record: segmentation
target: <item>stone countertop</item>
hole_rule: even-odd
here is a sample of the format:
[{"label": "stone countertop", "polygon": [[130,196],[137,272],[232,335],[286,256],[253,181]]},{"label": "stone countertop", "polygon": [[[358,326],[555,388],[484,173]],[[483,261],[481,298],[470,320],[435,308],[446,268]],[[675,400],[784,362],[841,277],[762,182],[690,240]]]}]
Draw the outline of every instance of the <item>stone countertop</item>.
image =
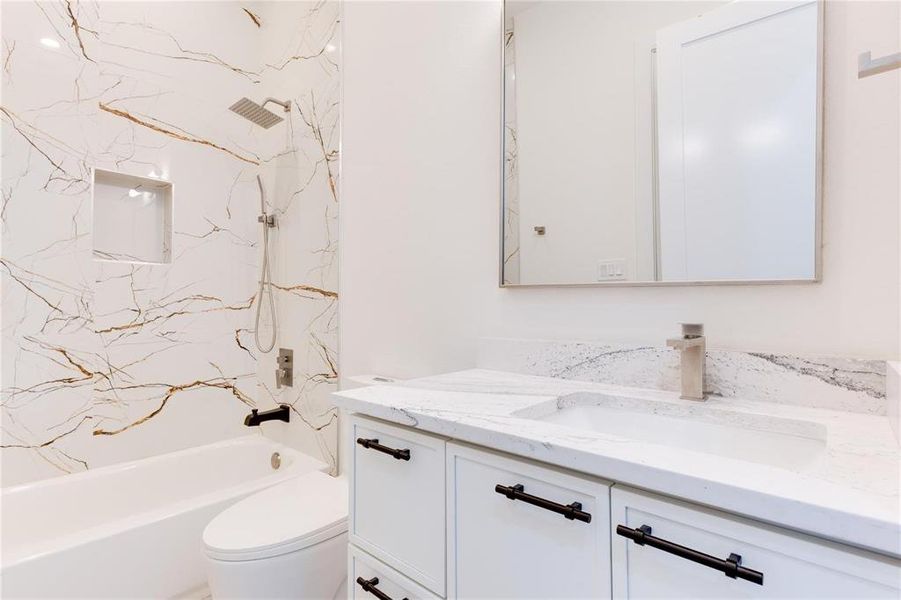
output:
[{"label": "stone countertop", "polygon": [[[336,393],[333,399],[340,408],[433,433],[732,512],[766,522],[901,558],[901,507],[899,503],[899,447],[886,416],[728,398],[710,399],[702,403],[680,400],[676,393],[478,369],[474,369],[387,385],[373,386]],[[666,409],[667,414],[694,418],[697,412],[736,424],[746,419],[772,419],[818,429],[824,433],[826,447],[816,461],[786,468],[673,447],[526,418],[530,414],[538,414],[578,393],[623,397]]]}]

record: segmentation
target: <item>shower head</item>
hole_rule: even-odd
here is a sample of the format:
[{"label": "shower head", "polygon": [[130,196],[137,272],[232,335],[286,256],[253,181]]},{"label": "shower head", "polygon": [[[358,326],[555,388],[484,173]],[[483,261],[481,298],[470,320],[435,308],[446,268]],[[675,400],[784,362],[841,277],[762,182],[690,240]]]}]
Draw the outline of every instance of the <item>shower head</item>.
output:
[{"label": "shower head", "polygon": [[272,102],[278,104],[283,107],[285,113],[290,111],[290,103],[277,100],[273,98],[268,98],[260,105],[245,97],[233,104],[229,109],[239,115],[249,120],[253,123],[267,129],[284,120],[283,118],[264,108],[266,104]]}]

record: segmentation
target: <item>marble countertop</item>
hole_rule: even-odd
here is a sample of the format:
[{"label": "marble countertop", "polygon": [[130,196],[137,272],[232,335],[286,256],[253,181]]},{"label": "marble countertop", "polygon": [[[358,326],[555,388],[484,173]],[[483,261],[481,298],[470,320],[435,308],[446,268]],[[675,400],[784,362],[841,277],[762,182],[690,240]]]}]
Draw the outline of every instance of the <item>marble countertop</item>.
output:
[{"label": "marble countertop", "polygon": [[[728,511],[784,527],[896,556],[901,558],[901,506],[899,502],[899,447],[886,416],[728,398],[713,398],[702,403],[680,400],[677,393],[479,369],[340,392],[333,396],[338,407],[462,441],[468,442]],[[528,418],[574,393],[590,393],[628,398],[689,416],[697,411],[735,421],[769,418],[819,429],[825,436],[825,447],[817,460],[794,467],[775,466],[590,431]]]}]

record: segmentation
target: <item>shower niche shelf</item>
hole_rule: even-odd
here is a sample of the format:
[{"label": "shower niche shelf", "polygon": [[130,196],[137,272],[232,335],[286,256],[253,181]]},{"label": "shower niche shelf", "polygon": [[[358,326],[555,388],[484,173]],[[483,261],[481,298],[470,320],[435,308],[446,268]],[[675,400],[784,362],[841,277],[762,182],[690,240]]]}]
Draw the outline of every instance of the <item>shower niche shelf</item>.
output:
[{"label": "shower niche shelf", "polygon": [[173,187],[170,182],[95,168],[93,172],[92,189],[93,255],[96,260],[133,263],[165,264],[171,262],[173,198]]}]

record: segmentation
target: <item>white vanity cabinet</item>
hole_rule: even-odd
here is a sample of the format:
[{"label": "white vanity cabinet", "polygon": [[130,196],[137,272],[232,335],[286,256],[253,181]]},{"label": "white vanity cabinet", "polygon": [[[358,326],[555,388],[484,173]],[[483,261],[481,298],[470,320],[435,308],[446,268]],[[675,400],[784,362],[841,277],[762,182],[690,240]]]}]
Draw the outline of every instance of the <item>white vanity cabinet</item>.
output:
[{"label": "white vanity cabinet", "polygon": [[351,461],[349,538],[353,544],[436,593],[444,596],[445,585],[445,439],[371,420],[354,417],[350,421]]},{"label": "white vanity cabinet", "polygon": [[610,596],[609,485],[592,479],[576,476],[554,469],[448,442],[447,449],[448,500],[448,598],[606,598]]},{"label": "white vanity cabinet", "polygon": [[350,419],[350,509],[349,598],[375,600],[526,598],[554,599],[647,598],[741,599],[752,598],[901,598],[901,562],[693,504],[607,482],[594,477],[463,444],[356,415]]},{"label": "white vanity cabinet", "polygon": [[[854,598],[899,598],[899,565],[862,552],[670,499],[615,486],[611,495],[613,590],[615,598],[790,598],[795,599]],[[739,566],[744,569],[734,579],[717,569],[724,566],[729,570]],[[704,564],[689,559],[686,555],[708,563]],[[727,562],[731,555],[740,559]]]}]

